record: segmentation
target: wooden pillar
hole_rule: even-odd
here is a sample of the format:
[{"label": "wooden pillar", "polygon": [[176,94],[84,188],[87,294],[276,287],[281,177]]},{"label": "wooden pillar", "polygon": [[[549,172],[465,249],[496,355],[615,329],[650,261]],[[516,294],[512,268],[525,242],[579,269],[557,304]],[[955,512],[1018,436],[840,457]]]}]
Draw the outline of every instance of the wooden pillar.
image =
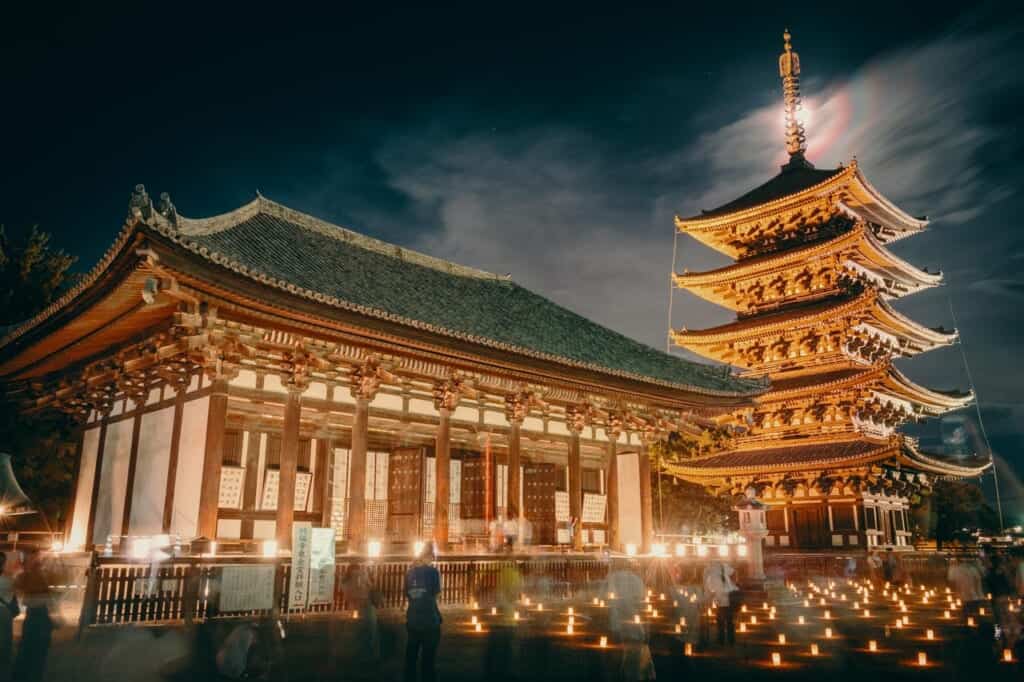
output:
[{"label": "wooden pillar", "polygon": [[450,476],[450,410],[442,405],[439,409],[439,423],[436,437],[435,454],[436,493],[433,526],[433,535],[435,544],[439,550],[443,550],[447,547],[449,532]]},{"label": "wooden pillar", "polygon": [[201,486],[198,525],[199,536],[214,540],[217,535],[217,521],[219,501],[219,489],[226,427],[228,382],[226,378],[216,378],[212,383],[212,391],[209,401],[203,472]]},{"label": "wooden pillar", "polygon": [[580,441],[580,431],[570,424],[570,436],[568,454],[568,476],[569,510],[570,518],[576,521],[572,538],[573,549],[582,550],[583,546],[582,513],[582,479]]},{"label": "wooden pillar", "polygon": [[183,413],[187,383],[187,376],[184,381],[173,386],[176,393],[175,398],[168,466],[162,524],[162,533],[170,533],[172,529],[174,504]]},{"label": "wooden pillar", "polygon": [[291,548],[292,528],[294,519],[295,495],[301,414],[301,389],[289,387],[285,407],[280,456],[278,495],[277,500],[275,534],[279,549],[287,549]]},{"label": "wooden pillar", "polygon": [[242,503],[243,516],[241,521],[240,538],[244,540],[252,540],[254,536],[254,519],[252,514],[256,509],[257,505],[260,459],[260,452],[264,435],[258,431],[249,431],[247,450],[245,454],[245,473]]},{"label": "wooden pillar", "polygon": [[106,436],[108,425],[108,413],[101,413],[98,417],[101,421],[98,439],[97,451],[88,517],[86,533],[85,550],[90,551],[97,540],[106,541],[106,538],[94,538],[95,515],[100,487]]},{"label": "wooden pillar", "polygon": [[364,551],[366,531],[365,497],[368,430],[368,414],[369,398],[356,396],[356,401],[351,439],[349,486],[349,506],[346,526],[349,545],[349,549],[357,552]]},{"label": "wooden pillar", "polygon": [[330,483],[331,475],[329,463],[330,455],[333,451],[333,444],[328,438],[317,438],[316,461],[313,500],[313,511],[320,514],[320,527],[330,527]]},{"label": "wooden pillar", "polygon": [[653,514],[650,458],[647,444],[644,443],[638,455],[638,466],[642,536],[642,553],[650,553],[653,539]]},{"label": "wooden pillar", "polygon": [[616,442],[618,435],[617,431],[615,434],[609,433],[608,454],[609,459],[607,480],[608,484],[607,501],[608,525],[608,535],[607,539],[609,548],[614,551],[619,551],[619,515],[618,492],[618,467]]},{"label": "wooden pillar", "polygon": [[130,521],[132,507],[137,466],[140,432],[143,409],[145,398],[142,398],[142,404],[133,402],[136,407],[133,419],[133,428],[130,449],[129,463],[122,520],[121,534],[126,535],[131,534]]},{"label": "wooden pillar", "polygon": [[521,421],[512,419],[509,426],[508,445],[508,459],[506,505],[506,518],[511,520],[515,523],[516,533],[516,544],[519,544],[520,519],[521,515],[520,503],[521,475],[520,471],[521,461],[521,453],[520,448],[521,444],[520,433]]}]

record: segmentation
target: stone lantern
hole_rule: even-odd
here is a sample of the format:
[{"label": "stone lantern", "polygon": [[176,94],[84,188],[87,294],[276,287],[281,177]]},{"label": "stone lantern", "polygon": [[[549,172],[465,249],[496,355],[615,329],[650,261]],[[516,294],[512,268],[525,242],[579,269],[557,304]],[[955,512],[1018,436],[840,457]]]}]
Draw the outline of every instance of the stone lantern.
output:
[{"label": "stone lantern", "polygon": [[745,499],[734,507],[739,517],[739,528],[746,541],[747,549],[748,573],[749,579],[752,583],[763,584],[765,579],[763,553],[763,542],[768,533],[766,516],[767,506],[755,499],[755,492],[753,488],[748,488],[745,495]]}]

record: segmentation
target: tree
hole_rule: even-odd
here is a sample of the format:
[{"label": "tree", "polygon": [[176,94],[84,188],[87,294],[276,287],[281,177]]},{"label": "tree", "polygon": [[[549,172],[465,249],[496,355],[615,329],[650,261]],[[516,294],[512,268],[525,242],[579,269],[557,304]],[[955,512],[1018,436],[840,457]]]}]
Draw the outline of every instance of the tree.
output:
[{"label": "tree", "polygon": [[944,543],[969,541],[971,531],[978,529],[989,532],[999,527],[993,510],[986,504],[980,487],[972,483],[942,480],[935,483],[930,495],[922,496],[920,503],[915,511],[919,527],[936,540],[937,547],[941,549]]},{"label": "tree", "polygon": [[[73,425],[66,416],[58,414],[28,416],[21,411],[16,400],[6,395],[0,395],[0,433],[6,434],[2,449],[10,451],[15,474],[26,493],[53,524],[58,525],[62,521],[71,491],[74,464]],[[12,325],[29,319],[51,304],[74,280],[69,270],[76,258],[51,247],[49,234],[35,226],[19,235],[9,236],[6,230],[0,225],[0,325]]]},{"label": "tree", "polygon": [[10,325],[29,319],[51,303],[54,298],[69,282],[69,270],[76,259],[61,250],[53,250],[50,245],[50,235],[34,226],[22,235],[9,237],[4,227],[0,224],[0,325]]}]

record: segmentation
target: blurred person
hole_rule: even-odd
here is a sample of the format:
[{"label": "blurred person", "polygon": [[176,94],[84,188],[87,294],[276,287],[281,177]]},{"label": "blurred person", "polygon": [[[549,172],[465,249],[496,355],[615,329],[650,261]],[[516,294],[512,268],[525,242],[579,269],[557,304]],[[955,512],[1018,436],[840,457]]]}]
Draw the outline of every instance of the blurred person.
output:
[{"label": "blurred person", "polygon": [[421,659],[421,679],[425,682],[433,682],[436,678],[436,654],[440,641],[442,618],[437,605],[437,598],[441,590],[441,581],[439,572],[432,564],[435,553],[433,542],[427,542],[422,552],[414,561],[405,578],[405,593],[408,603],[406,617],[407,639],[404,674],[405,682],[415,682],[417,678],[417,661]]},{"label": "blurred person", "polygon": [[738,600],[738,588],[732,578],[735,572],[731,566],[723,562],[712,562],[705,568],[703,580],[706,601],[717,604],[717,623],[718,641],[720,645],[735,645],[735,634],[734,613]]},{"label": "blurred person", "polygon": [[5,682],[11,679],[11,667],[13,647],[13,621],[20,613],[20,608],[14,588],[14,583],[8,573],[6,553],[0,552],[0,682]]},{"label": "blurred person", "polygon": [[22,635],[14,666],[14,679],[20,682],[42,682],[52,637],[53,623],[50,613],[50,591],[47,578],[44,573],[42,554],[38,549],[24,550],[22,562],[23,569],[14,580],[15,589],[25,606],[26,614],[22,629]]},{"label": "blurred person", "polygon": [[374,661],[380,660],[380,638],[377,609],[380,604],[379,594],[375,590],[370,576],[365,565],[361,563],[352,563],[347,568],[342,581],[342,587],[346,608],[358,612],[357,639],[361,652]]},{"label": "blurred person", "polygon": [[654,680],[656,675],[653,660],[648,642],[648,632],[642,618],[640,623],[634,622],[634,616],[643,614],[646,591],[643,581],[639,575],[637,561],[631,560],[618,569],[611,572],[608,579],[608,592],[615,594],[615,598],[609,601],[609,626],[623,647],[619,673],[622,680]]},{"label": "blurred person", "polygon": [[1014,625],[1014,614],[1010,609],[1010,599],[1014,592],[1014,588],[1008,575],[1003,555],[999,553],[992,553],[984,582],[985,588],[991,597],[994,621],[1000,630],[1000,635],[1007,647],[1011,644],[1010,640],[1014,635],[1016,629]]},{"label": "blurred person", "polygon": [[982,577],[980,569],[975,561],[960,559],[954,559],[947,573],[947,578],[966,607],[974,607],[984,600],[985,596],[982,587]]}]

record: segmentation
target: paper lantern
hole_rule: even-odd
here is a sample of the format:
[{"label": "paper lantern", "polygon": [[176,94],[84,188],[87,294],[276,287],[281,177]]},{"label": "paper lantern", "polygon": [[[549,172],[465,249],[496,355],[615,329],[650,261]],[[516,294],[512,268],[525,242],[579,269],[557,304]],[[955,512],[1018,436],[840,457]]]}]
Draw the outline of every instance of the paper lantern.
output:
[{"label": "paper lantern", "polygon": [[874,652],[878,651],[877,650],[877,643],[875,640],[871,640],[870,642],[869,640],[868,647],[869,651]]},{"label": "paper lantern", "polygon": [[917,657],[917,662],[919,666],[927,666],[927,656],[926,652],[918,652]]},{"label": "paper lantern", "polygon": [[608,641],[607,636],[601,636],[599,642],[600,649],[601,648],[607,648],[608,644]]},{"label": "paper lantern", "polygon": [[818,644],[814,643],[813,642],[810,646],[810,655],[815,656],[819,655],[819,648]]},{"label": "paper lantern", "polygon": [[777,652],[772,652],[771,657],[773,667],[774,666],[781,666],[781,655]]}]

